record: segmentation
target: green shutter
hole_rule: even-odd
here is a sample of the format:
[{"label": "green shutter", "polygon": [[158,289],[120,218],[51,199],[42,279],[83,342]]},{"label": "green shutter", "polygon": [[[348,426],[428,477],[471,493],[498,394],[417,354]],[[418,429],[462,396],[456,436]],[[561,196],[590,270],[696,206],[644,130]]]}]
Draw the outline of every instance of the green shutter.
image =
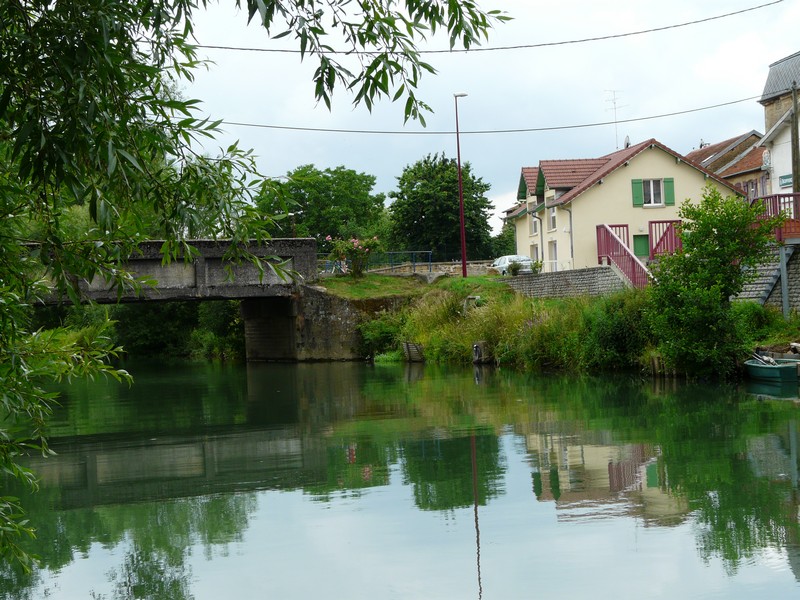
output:
[{"label": "green shutter", "polygon": [[663,182],[664,186],[665,204],[667,206],[675,206],[674,178],[664,178]]},{"label": "green shutter", "polygon": [[644,203],[642,179],[632,179],[632,187],[633,207],[642,207]]}]

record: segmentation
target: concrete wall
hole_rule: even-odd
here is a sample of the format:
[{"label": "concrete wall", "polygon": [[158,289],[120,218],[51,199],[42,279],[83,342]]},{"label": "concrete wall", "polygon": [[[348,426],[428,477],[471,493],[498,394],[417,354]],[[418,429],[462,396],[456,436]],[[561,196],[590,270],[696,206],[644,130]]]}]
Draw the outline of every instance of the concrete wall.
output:
[{"label": "concrete wall", "polygon": [[606,266],[572,270],[554,273],[526,274],[504,278],[509,286],[519,293],[530,297],[553,298],[560,298],[585,295],[592,296],[600,296],[624,289],[626,285],[613,268]]},{"label": "concrete wall", "polygon": [[328,294],[322,286],[300,286],[292,298],[255,298],[242,301],[241,308],[245,324],[247,361],[322,361],[355,360],[362,358],[359,352],[361,338],[357,325],[382,311],[394,311],[409,301],[405,298],[392,298],[361,300],[349,300]]}]

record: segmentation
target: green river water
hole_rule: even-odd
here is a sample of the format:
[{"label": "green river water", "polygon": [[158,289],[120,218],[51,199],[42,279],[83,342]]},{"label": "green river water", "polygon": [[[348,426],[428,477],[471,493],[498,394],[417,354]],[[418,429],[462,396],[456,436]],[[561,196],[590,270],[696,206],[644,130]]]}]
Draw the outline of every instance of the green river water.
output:
[{"label": "green river water", "polygon": [[127,366],[136,379],[132,387],[104,381],[79,381],[65,387],[49,433],[56,456],[27,460],[41,478],[41,489],[23,500],[39,533],[28,549],[42,561],[34,574],[24,575],[4,565],[0,574],[0,598],[17,600],[222,599],[505,599],[794,598],[800,596],[800,541],[797,434],[800,412],[795,390],[700,385],[626,378],[578,378],[525,374],[488,369],[446,369],[420,365],[310,364],[215,365],[134,363]]}]

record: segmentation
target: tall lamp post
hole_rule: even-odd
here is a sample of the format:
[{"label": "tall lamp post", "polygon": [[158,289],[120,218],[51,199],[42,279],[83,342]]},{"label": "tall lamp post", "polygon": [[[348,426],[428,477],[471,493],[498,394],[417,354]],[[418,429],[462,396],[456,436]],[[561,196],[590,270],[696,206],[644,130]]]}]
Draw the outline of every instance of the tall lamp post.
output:
[{"label": "tall lamp post", "polygon": [[460,152],[460,141],[458,111],[458,99],[468,95],[463,92],[458,93],[454,93],[456,130],[457,152],[458,181],[459,203],[460,229],[461,252],[462,272],[462,277],[467,277],[467,265],[464,206],[462,174]]}]

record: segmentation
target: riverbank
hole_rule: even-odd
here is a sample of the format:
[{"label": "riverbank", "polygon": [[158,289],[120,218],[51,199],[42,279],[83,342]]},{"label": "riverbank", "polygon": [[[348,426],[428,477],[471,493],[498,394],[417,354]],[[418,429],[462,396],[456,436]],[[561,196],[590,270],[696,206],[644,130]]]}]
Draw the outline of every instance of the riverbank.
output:
[{"label": "riverbank", "polygon": [[[403,360],[402,342],[413,342],[422,347],[425,360],[433,363],[468,364],[473,361],[476,342],[480,344],[483,359],[496,365],[528,370],[554,370],[587,373],[632,370],[648,375],[670,373],[713,375],[714,366],[698,348],[696,362],[708,369],[681,369],[664,358],[663,350],[685,342],[680,339],[668,339],[657,328],[658,309],[647,290],[629,289],[599,297],[577,297],[558,299],[528,298],[514,292],[503,279],[495,276],[450,277],[428,284],[403,278],[368,275],[360,279],[340,277],[322,282],[330,294],[363,298],[365,294],[406,294],[411,300],[407,307],[396,313],[380,313],[360,325],[366,356],[379,360]],[[716,359],[732,361],[731,373],[756,347],[782,351],[800,338],[800,321],[796,316],[786,322],[779,312],[752,302],[734,302],[725,323],[704,322],[706,336],[725,336],[726,351]],[[692,348],[687,348],[684,353],[691,356]]]}]

